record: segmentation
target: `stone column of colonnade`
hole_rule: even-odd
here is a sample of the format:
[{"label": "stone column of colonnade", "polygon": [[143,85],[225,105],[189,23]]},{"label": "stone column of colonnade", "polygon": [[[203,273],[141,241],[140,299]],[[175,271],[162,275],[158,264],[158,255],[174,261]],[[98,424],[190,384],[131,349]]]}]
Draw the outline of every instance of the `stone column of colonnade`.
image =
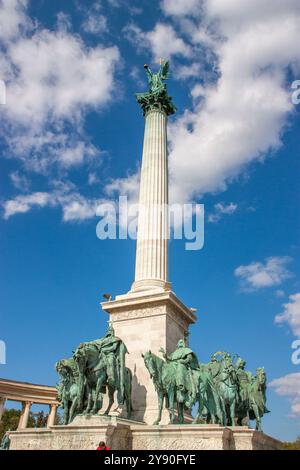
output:
[{"label": "stone column of colonnade", "polygon": [[49,405],[50,409],[50,410],[47,422],[47,427],[53,426],[55,423],[56,414],[58,405],[56,404],[51,404],[53,405]]},{"label": "stone column of colonnade", "polygon": [[168,281],[168,235],[169,231],[168,208],[168,174],[167,151],[167,117],[165,112],[159,109],[152,109],[146,112],[140,187],[138,231],[136,254],[135,281],[132,287],[132,291],[145,291],[155,289],[167,290],[171,287]]},{"label": "stone column of colonnade", "polygon": [[5,397],[0,397],[0,423],[2,418],[4,412],[6,399]]},{"label": "stone column of colonnade", "polygon": [[27,428],[30,411],[30,407],[31,409],[32,402],[23,402],[23,408],[19,422],[18,429],[18,430],[25,429]]}]

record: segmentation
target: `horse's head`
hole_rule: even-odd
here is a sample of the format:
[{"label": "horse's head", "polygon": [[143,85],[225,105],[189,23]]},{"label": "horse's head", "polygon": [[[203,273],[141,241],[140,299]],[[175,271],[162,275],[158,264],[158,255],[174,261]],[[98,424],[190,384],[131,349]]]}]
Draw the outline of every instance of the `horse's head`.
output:
[{"label": "horse's head", "polygon": [[83,373],[86,366],[87,359],[86,350],[85,348],[80,345],[74,352],[73,357],[78,367],[80,373]]},{"label": "horse's head", "polygon": [[142,356],[144,360],[145,365],[147,368],[149,372],[151,380],[152,379],[156,379],[157,377],[157,370],[155,358],[151,351],[150,350],[144,354],[142,354]]},{"label": "horse's head", "polygon": [[55,367],[55,369],[59,375],[62,369],[62,360],[58,360],[60,361],[56,362]]},{"label": "horse's head", "polygon": [[267,379],[266,374],[266,373],[263,367],[261,368],[257,368],[256,373],[256,381],[259,387],[261,388],[265,387]]},{"label": "horse's head", "polygon": [[59,385],[58,388],[58,396],[62,399],[66,390],[74,383],[74,379],[71,367],[70,368],[69,360],[61,360],[57,362],[55,366],[56,370],[59,375],[61,380]]},{"label": "horse's head", "polygon": [[60,375],[61,379],[65,379],[67,377],[68,373],[68,369],[66,364],[66,360],[60,360],[55,364],[55,368],[58,374]]}]

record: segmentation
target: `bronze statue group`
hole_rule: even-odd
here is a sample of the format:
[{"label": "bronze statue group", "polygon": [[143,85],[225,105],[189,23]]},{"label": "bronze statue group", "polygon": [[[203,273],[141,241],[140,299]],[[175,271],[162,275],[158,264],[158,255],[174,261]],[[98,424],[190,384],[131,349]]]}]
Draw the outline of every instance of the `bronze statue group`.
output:
[{"label": "bronze statue group", "polygon": [[[258,368],[255,375],[245,369],[246,362],[237,355],[233,357],[228,352],[220,351],[213,354],[208,364],[199,363],[196,354],[186,344],[184,338],[178,342],[174,352],[169,355],[161,348],[162,358],[149,351],[142,355],[147,369],[154,384],[158,399],[158,415],[154,424],[160,424],[163,406],[169,410],[171,424],[175,423],[184,424],[185,416],[190,417],[191,410],[198,404],[197,414],[193,423],[201,424],[210,423],[225,426],[248,425],[249,420],[256,420],[256,429],[261,432],[261,417],[268,412],[266,405],[266,374],[263,368]],[[77,414],[97,414],[103,406],[103,394],[108,393],[108,406],[104,413],[109,415],[116,391],[118,406],[126,405],[127,418],[130,419],[132,410],[131,391],[132,375],[125,363],[127,349],[123,341],[115,336],[114,327],[110,323],[104,338],[82,344],[74,351],[72,358],[61,360],[56,363],[56,369],[60,377],[58,388],[58,399],[64,411],[64,424],[69,424]]]}]

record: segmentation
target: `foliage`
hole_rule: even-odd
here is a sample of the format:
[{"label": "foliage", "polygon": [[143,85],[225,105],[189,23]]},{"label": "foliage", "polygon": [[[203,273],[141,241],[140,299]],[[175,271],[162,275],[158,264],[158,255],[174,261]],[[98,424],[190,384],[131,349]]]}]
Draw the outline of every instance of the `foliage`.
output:
[{"label": "foliage", "polygon": [[300,436],[293,442],[284,442],[283,446],[283,450],[300,450]]},{"label": "foliage", "polygon": [[[5,409],[2,418],[0,425],[0,442],[6,432],[6,431],[11,430],[13,431],[17,429],[19,422],[21,414],[21,410],[11,409]],[[29,415],[28,423],[28,427],[34,427],[35,425],[35,421],[32,415]]]}]

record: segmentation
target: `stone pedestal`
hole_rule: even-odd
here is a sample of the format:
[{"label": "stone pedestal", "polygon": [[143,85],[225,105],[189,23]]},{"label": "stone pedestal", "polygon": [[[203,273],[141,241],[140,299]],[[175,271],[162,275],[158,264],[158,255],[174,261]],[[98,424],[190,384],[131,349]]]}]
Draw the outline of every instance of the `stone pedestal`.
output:
[{"label": "stone pedestal", "polygon": [[226,450],[230,449],[232,434],[230,429],[215,425],[180,425],[158,426],[136,426],[134,424],[131,428],[132,438],[132,445],[134,450]]},{"label": "stone pedestal", "polygon": [[280,450],[282,446],[281,442],[261,432],[256,431],[247,427],[240,427],[236,426],[230,428],[232,433],[231,450]]},{"label": "stone pedestal", "polygon": [[[129,294],[122,296],[117,296],[116,300],[103,303],[102,308],[109,314],[114,326],[116,336],[120,337],[126,345],[129,353],[126,357],[126,365],[131,369],[133,376],[132,398],[133,402],[133,411],[132,418],[137,421],[142,421],[152,425],[158,414],[157,395],[148,371],[145,366],[142,355],[150,349],[154,354],[161,355],[158,349],[162,347],[169,353],[175,350],[178,340],[186,336],[189,324],[194,323],[196,319],[195,315],[170,291],[163,292],[154,290],[148,292]],[[169,418],[165,412],[162,423],[168,423]]]},{"label": "stone pedestal", "polygon": [[53,426],[49,428],[33,429],[25,429],[10,433],[10,437],[11,441],[10,450],[95,450],[100,441],[105,441],[107,445],[117,450],[127,450],[132,448],[130,426],[128,422],[119,420],[113,417],[90,416],[92,417],[77,417],[71,425],[63,426]]},{"label": "stone pedestal", "polygon": [[255,430],[243,427],[223,427],[216,425],[168,425],[152,426],[138,423],[133,421],[111,417],[98,416],[77,416],[71,425],[63,426],[54,426],[50,428],[34,429],[25,429],[10,433],[11,445],[11,450],[95,450],[102,439],[113,450],[229,450],[280,450],[282,446],[281,442]]}]

